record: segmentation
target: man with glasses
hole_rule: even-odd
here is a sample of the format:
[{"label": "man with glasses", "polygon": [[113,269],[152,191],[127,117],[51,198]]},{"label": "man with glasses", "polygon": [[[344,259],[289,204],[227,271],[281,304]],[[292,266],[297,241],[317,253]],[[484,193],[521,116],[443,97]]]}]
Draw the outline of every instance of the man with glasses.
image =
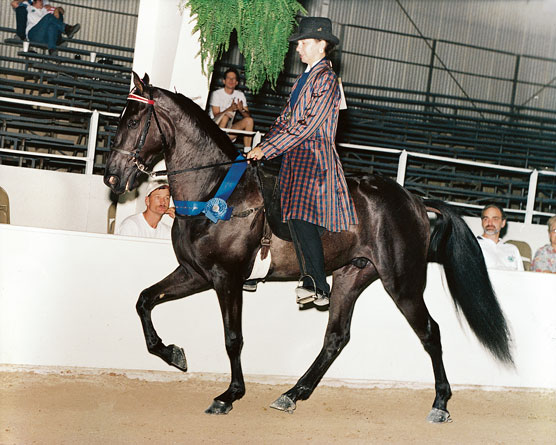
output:
[{"label": "man with glasses", "polygon": [[511,244],[506,244],[500,237],[500,232],[506,225],[506,216],[501,207],[494,204],[489,204],[483,209],[481,215],[481,220],[484,233],[477,237],[480,246],[482,250],[487,268],[518,271],[524,271],[523,262],[517,247]]}]

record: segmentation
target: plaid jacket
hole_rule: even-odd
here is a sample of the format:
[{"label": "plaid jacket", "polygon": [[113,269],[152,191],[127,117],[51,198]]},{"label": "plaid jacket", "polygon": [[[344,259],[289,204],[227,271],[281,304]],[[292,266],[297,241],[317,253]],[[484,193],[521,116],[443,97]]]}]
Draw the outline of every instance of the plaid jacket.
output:
[{"label": "plaid jacket", "polygon": [[[328,60],[323,59],[313,67],[292,110],[290,100],[259,146],[267,159],[284,154],[279,177],[281,193],[282,220],[299,219],[322,226],[331,231],[347,230],[350,225],[358,222],[352,199],[349,193],[340,160],[334,144],[339,111],[340,91],[337,78]],[[293,86],[295,90],[299,77]]]}]

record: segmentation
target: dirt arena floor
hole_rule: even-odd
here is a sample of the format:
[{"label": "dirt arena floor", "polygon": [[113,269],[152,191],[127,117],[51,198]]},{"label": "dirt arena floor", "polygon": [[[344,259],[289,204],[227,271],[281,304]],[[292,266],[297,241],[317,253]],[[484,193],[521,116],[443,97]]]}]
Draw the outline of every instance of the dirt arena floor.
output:
[{"label": "dirt arena floor", "polygon": [[512,390],[499,391],[455,389],[449,408],[454,422],[435,426],[424,421],[433,399],[433,389],[385,388],[353,388],[333,386],[320,386],[308,401],[300,402],[295,413],[291,415],[269,408],[270,403],[291,386],[289,382],[275,385],[248,382],[247,394],[227,416],[210,416],[203,413],[214,397],[225,390],[227,384],[224,379],[201,375],[185,375],[168,379],[142,378],[118,372],[84,373],[78,370],[63,370],[54,373],[18,372],[0,372],[0,444],[7,444],[224,444],[275,444],[298,443],[325,444],[398,444],[404,443],[443,444],[556,444],[556,393]]}]

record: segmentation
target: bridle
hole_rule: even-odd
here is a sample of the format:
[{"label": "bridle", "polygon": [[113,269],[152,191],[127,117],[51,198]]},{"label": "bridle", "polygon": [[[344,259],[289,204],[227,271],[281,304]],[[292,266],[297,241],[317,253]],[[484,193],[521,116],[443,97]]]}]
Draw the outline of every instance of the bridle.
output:
[{"label": "bridle", "polygon": [[[232,161],[223,162],[188,168],[172,171],[163,170],[157,171],[150,170],[145,161],[141,158],[140,153],[144,146],[151,122],[151,118],[154,117],[156,123],[162,139],[163,150],[168,150],[169,146],[163,132],[154,106],[155,104],[151,90],[149,93],[150,99],[134,94],[133,91],[129,94],[127,100],[131,100],[147,104],[148,108],[146,122],[137,145],[135,151],[131,152],[117,148],[111,147],[111,150],[124,155],[130,156],[134,159],[134,163],[138,170],[146,174],[151,177],[164,176],[168,176],[226,165],[247,162],[246,159],[236,159]],[[125,110],[123,110],[122,117]]]},{"label": "bridle", "polygon": [[167,141],[163,132],[154,106],[155,102],[153,99],[152,89],[150,92],[150,99],[137,95],[132,92],[128,95],[127,100],[132,100],[147,104],[147,117],[138,144],[133,152],[126,151],[118,148],[111,147],[111,150],[124,155],[130,156],[134,159],[134,163],[138,170],[150,176],[161,176],[156,172],[150,171],[146,164],[145,160],[141,158],[140,153],[145,143],[150,126],[153,115],[162,139],[163,150],[167,150],[169,147]]},{"label": "bridle", "polygon": [[196,167],[188,168],[169,172],[165,170],[153,172],[146,166],[146,162],[141,158],[140,153],[145,143],[153,116],[161,136],[164,150],[168,150],[169,146],[162,130],[156,113],[152,90],[150,90],[148,99],[130,92],[127,99],[147,104],[147,117],[138,144],[133,152],[111,147],[112,151],[132,157],[138,170],[152,177],[163,175],[167,176],[230,164],[243,164],[233,166],[227,173],[223,181],[213,197],[207,201],[188,201],[174,200],[177,216],[194,217],[203,214],[214,223],[220,220],[229,220],[232,216],[233,207],[228,207],[226,202],[238,184],[247,167],[247,159],[240,153],[235,160]]}]

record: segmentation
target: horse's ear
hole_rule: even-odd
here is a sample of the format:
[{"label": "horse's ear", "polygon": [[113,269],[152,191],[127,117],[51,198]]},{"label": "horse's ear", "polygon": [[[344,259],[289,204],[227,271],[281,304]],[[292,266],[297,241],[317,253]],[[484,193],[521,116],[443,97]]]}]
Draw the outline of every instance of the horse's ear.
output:
[{"label": "horse's ear", "polygon": [[132,70],[133,80],[134,84],[136,88],[139,93],[143,93],[144,91],[144,86],[143,82],[137,74],[133,71]]},{"label": "horse's ear", "polygon": [[142,80],[145,86],[146,85],[150,85],[150,81],[149,77],[147,73],[145,73],[143,78]]}]

